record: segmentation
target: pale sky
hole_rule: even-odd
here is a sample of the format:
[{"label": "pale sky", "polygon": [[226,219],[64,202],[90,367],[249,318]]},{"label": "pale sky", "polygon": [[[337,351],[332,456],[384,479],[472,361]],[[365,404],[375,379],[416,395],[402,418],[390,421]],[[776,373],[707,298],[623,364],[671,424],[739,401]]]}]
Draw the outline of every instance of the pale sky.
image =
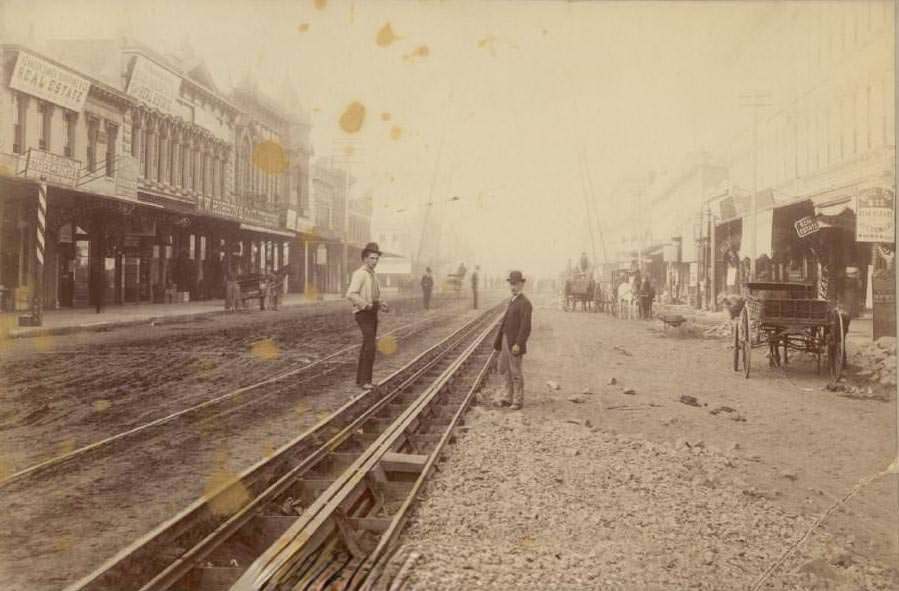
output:
[{"label": "pale sky", "polygon": [[[108,37],[125,31],[156,49],[177,49],[186,37],[206,62],[224,92],[250,69],[263,87],[277,91],[286,75],[293,81],[312,118],[316,155],[333,154],[336,139],[346,138],[337,121],[347,104],[359,100],[368,110],[362,130],[353,136],[357,153],[353,171],[360,179],[359,190],[372,190],[380,216],[393,212],[414,224],[434,182],[434,201],[463,198],[434,210],[476,254],[481,267],[500,274],[513,267],[532,273],[556,274],[569,258],[590,250],[579,161],[584,149],[596,192],[595,208],[601,221],[617,205],[607,189],[626,174],[675,168],[690,151],[716,148],[748,125],[750,113],[739,105],[738,95],[781,83],[784,71],[769,64],[740,63],[740,44],[750,42],[754,24],[778,16],[779,4],[762,2],[481,2],[448,0],[435,2],[210,0],[96,1],[5,0],[6,28],[22,31],[33,21],[35,37]],[[397,39],[387,47],[375,43],[380,28],[389,23]],[[390,138],[394,125],[401,129],[399,139]],[[434,180],[440,143],[444,151]]]}]

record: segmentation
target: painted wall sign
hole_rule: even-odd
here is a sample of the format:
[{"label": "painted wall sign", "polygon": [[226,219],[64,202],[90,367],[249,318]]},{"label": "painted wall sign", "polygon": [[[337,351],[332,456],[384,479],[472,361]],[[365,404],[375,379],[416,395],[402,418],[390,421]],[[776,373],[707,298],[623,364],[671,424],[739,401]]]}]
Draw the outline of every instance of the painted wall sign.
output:
[{"label": "painted wall sign", "polygon": [[819,231],[820,227],[816,219],[810,216],[806,216],[794,222],[794,227],[799,238],[805,237]]},{"label": "painted wall sign", "polygon": [[33,55],[23,52],[19,52],[9,87],[76,112],[82,112],[91,85],[88,80],[65,69]]},{"label": "painted wall sign", "polygon": [[79,178],[80,162],[76,160],[30,147],[27,156],[24,177],[42,179],[49,183],[73,187]]},{"label": "painted wall sign", "polygon": [[166,113],[175,114],[175,102],[178,96],[181,82],[180,78],[157,64],[142,56],[137,56],[129,81],[127,93],[145,103]]},{"label": "painted wall sign", "polygon": [[876,242],[891,243],[895,241],[895,224],[894,219],[895,197],[892,191],[876,188],[863,192],[857,196],[856,241],[861,242]]},{"label": "painted wall sign", "polygon": [[273,228],[280,228],[280,222],[278,214],[260,210],[234,203],[206,198],[202,198],[197,202],[200,209],[217,215],[234,219],[247,223]]}]

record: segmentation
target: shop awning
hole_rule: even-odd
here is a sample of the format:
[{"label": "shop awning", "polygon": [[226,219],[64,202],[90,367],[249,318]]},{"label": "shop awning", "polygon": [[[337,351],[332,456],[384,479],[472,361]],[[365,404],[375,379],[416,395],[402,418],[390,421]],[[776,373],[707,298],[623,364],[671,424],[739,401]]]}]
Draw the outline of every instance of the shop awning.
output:
[{"label": "shop awning", "polygon": [[293,232],[279,230],[247,224],[240,223],[240,229],[265,234],[271,234],[289,238],[293,238],[297,235]]}]

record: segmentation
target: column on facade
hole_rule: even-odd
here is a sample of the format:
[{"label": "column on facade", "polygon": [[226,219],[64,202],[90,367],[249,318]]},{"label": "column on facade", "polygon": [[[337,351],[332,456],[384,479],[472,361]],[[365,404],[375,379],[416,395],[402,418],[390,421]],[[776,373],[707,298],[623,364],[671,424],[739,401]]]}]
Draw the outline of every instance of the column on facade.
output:
[{"label": "column on facade", "polygon": [[169,183],[169,166],[170,162],[169,153],[170,146],[169,145],[171,133],[171,124],[170,120],[163,120],[160,126],[159,157],[159,182],[165,184]]},{"label": "column on facade", "polygon": [[219,186],[218,182],[219,174],[219,165],[220,149],[217,141],[212,144],[210,152],[210,174],[211,184],[209,193],[212,198],[219,198]]},{"label": "column on facade", "polygon": [[143,113],[139,108],[132,111],[131,154],[135,158],[140,162],[141,158],[142,143]]},{"label": "column on facade", "polygon": [[147,171],[146,176],[148,180],[158,180],[158,136],[159,130],[158,123],[158,119],[155,115],[151,115],[148,120],[147,129]]}]

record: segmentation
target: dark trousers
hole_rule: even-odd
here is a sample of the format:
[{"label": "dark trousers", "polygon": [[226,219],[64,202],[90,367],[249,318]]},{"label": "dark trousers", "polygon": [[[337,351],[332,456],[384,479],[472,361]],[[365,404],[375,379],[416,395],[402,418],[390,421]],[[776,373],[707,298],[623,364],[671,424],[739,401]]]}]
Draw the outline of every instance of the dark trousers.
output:
[{"label": "dark trousers", "polygon": [[376,347],[376,338],[378,322],[377,310],[363,310],[355,313],[355,319],[361,330],[362,334],[362,345],[360,349],[356,381],[357,385],[372,383],[372,376]]},{"label": "dark trousers", "polygon": [[478,307],[478,292],[477,288],[473,288],[472,290],[473,294],[473,309],[477,309]]},{"label": "dark trousers", "polygon": [[432,290],[430,289],[423,289],[423,301],[424,309],[429,309],[430,305]]}]

